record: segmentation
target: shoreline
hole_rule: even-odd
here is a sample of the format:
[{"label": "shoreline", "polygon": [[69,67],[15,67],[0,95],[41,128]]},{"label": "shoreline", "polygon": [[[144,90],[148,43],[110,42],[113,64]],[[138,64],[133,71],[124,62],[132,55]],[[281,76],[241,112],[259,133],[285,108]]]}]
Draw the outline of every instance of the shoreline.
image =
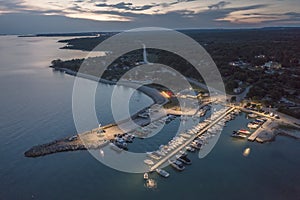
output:
[{"label": "shoreline", "polygon": [[[95,137],[95,132],[91,131],[88,131],[60,139],[55,140],[44,144],[36,145],[32,147],[28,150],[24,152],[24,157],[37,157],[60,152],[75,151],[79,150],[98,149],[108,144],[110,140],[104,139],[102,141],[100,137],[97,142],[83,139],[83,137],[88,137],[86,138]],[[130,119],[125,119],[115,123],[108,124],[102,127],[103,130],[116,127],[118,122],[118,124],[125,123],[131,119],[133,121],[137,119],[139,114],[145,112],[145,110],[149,109],[152,105],[156,104],[163,105],[169,101],[161,95],[157,89],[146,86],[141,86],[137,84],[123,81],[119,83],[103,79],[100,79],[94,76],[80,73],[67,69],[59,69],[59,71],[64,72],[70,75],[85,78],[94,81],[99,82],[104,84],[117,85],[128,87],[135,89],[141,92],[149,97],[153,100],[152,104],[138,111],[129,118]],[[150,122],[146,121],[140,124],[142,127],[150,123]]]},{"label": "shoreline", "polygon": [[127,81],[121,81],[117,82],[108,80],[107,79],[99,78],[95,76],[87,74],[80,73],[66,68],[54,68],[50,66],[53,69],[58,71],[63,72],[67,74],[75,77],[79,77],[105,84],[114,85],[123,86],[135,89],[145,94],[149,97],[154,101],[154,104],[163,104],[167,102],[167,98],[166,100],[155,88],[151,88],[151,87],[134,83]]}]

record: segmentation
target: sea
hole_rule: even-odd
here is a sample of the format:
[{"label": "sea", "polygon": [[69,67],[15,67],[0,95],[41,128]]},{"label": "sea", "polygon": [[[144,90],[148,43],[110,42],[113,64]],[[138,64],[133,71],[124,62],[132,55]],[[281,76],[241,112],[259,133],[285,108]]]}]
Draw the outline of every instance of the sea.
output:
[{"label": "sea", "polygon": [[[230,137],[231,132],[245,127],[250,120],[243,112],[223,128],[220,138],[211,152],[201,160],[196,152],[187,154],[193,163],[181,172],[177,172],[169,166],[164,169],[170,173],[170,178],[163,178],[154,173],[149,174],[156,184],[154,188],[148,188],[142,174],[136,174],[121,172],[104,165],[96,159],[87,151],[78,151],[58,153],[36,158],[28,158],[24,156],[24,152],[33,146],[76,134],[72,111],[72,96],[74,77],[58,71],[53,71],[49,66],[54,59],[62,59],[83,58],[87,56],[87,52],[76,50],[59,49],[65,45],[57,41],[66,37],[32,37],[0,36],[0,189],[0,200],[27,200],[34,199],[49,200],[58,199],[87,200],[110,199],[150,200],[155,199],[242,199],[246,200],[265,199],[279,200],[286,199],[296,200],[300,198],[300,141],[284,136],[278,136],[274,142],[262,144]],[[123,105],[122,96],[131,93],[133,89],[120,86],[116,86],[99,83],[95,97],[97,117],[101,124],[108,124],[113,122],[110,98],[114,90],[119,96],[119,105]],[[177,118],[165,126],[157,135],[142,140],[137,138],[129,147],[129,151],[139,152],[155,150],[160,144],[165,144],[174,136],[181,120]],[[153,103],[151,98],[142,93],[134,91],[130,101],[129,110],[133,113]],[[248,156],[242,155],[246,148],[251,148]]]}]

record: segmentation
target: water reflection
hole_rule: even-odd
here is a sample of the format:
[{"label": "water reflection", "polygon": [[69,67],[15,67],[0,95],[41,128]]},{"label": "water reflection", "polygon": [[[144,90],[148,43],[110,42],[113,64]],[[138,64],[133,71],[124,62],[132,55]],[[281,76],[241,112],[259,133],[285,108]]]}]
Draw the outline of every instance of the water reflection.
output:
[{"label": "water reflection", "polygon": [[243,153],[243,156],[247,157],[250,153],[251,149],[250,148],[246,148]]},{"label": "water reflection", "polygon": [[147,179],[145,183],[145,187],[149,189],[156,189],[157,187],[157,182],[153,179]]}]

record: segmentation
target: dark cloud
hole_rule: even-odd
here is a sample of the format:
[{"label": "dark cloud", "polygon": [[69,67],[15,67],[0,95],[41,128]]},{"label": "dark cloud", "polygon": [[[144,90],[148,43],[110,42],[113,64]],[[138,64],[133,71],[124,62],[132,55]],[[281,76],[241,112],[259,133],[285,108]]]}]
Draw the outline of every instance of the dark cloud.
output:
[{"label": "dark cloud", "polygon": [[21,6],[22,1],[14,0],[0,0],[0,6],[4,8],[8,11],[15,10],[20,10],[25,8],[22,4]]},{"label": "dark cloud", "polygon": [[213,4],[208,6],[209,9],[220,9],[226,6],[227,5],[232,4],[229,2],[225,1],[221,1],[215,4]]},{"label": "dark cloud", "polygon": [[108,4],[104,2],[105,3],[100,3],[96,4],[96,6],[100,7],[104,7],[115,8],[130,11],[141,11],[148,10],[152,8],[160,6],[165,7],[170,7],[170,6],[178,4],[184,2],[192,2],[197,0],[176,0],[176,1],[168,3],[156,3],[148,4],[141,6],[136,6],[132,3],[121,2],[116,4]]},{"label": "dark cloud", "polygon": [[135,6],[131,3],[121,2],[116,4],[112,4],[102,3],[96,4],[96,6],[101,7],[107,7],[120,9],[125,10],[138,11],[142,11],[150,9],[159,5],[160,4],[152,4],[140,6]]},{"label": "dark cloud", "polygon": [[276,13],[251,13],[243,14],[243,16],[247,16],[242,18],[244,19],[267,19],[269,23],[270,22],[288,22],[299,23],[300,25],[300,13],[294,12],[288,12],[280,14]]}]

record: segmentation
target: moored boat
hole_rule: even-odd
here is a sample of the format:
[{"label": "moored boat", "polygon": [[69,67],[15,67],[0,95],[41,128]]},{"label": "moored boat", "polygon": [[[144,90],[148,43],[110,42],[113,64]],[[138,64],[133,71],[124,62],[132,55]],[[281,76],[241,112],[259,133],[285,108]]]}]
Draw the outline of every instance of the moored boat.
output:
[{"label": "moored boat", "polygon": [[196,149],[190,146],[187,146],[186,149],[187,151],[194,152],[195,150]]},{"label": "moored boat", "polygon": [[144,176],[144,180],[147,180],[149,177],[148,173],[144,173],[143,178]]},{"label": "moored boat", "polygon": [[155,159],[156,160],[162,159],[161,158],[161,156],[154,152],[147,152],[146,154],[151,158]]},{"label": "moored boat", "polygon": [[163,177],[167,178],[167,176],[168,178],[170,174],[166,171],[162,169],[158,168],[157,170],[156,168],[156,172]]},{"label": "moored boat", "polygon": [[153,161],[149,159],[145,159],[144,162],[145,164],[149,165],[153,165],[155,163]]},{"label": "moored boat", "polygon": [[237,133],[247,134],[247,135],[251,134],[251,132],[247,130],[243,129],[241,129],[237,131],[239,132]]},{"label": "moored boat", "polygon": [[177,160],[178,160],[183,163],[187,165],[191,165],[192,163],[192,161],[191,160],[186,157],[188,156],[176,156]]},{"label": "moored boat", "polygon": [[173,168],[174,168],[179,171],[183,171],[185,168],[182,162],[181,162],[177,160],[169,160],[169,162]]},{"label": "moored boat", "polygon": [[110,148],[115,151],[119,153],[123,151],[123,150],[124,149],[120,148],[114,144],[112,143],[110,143]]},{"label": "moored boat", "polygon": [[249,116],[247,117],[254,118],[258,117],[259,116],[253,113],[251,113],[247,115]]},{"label": "moored boat", "polygon": [[248,136],[241,134],[240,134],[236,132],[235,131],[232,135],[231,133],[231,137],[242,139],[248,138],[246,137]]},{"label": "moored boat", "polygon": [[259,126],[259,124],[253,123],[248,123],[247,127],[251,129],[257,129]]}]

